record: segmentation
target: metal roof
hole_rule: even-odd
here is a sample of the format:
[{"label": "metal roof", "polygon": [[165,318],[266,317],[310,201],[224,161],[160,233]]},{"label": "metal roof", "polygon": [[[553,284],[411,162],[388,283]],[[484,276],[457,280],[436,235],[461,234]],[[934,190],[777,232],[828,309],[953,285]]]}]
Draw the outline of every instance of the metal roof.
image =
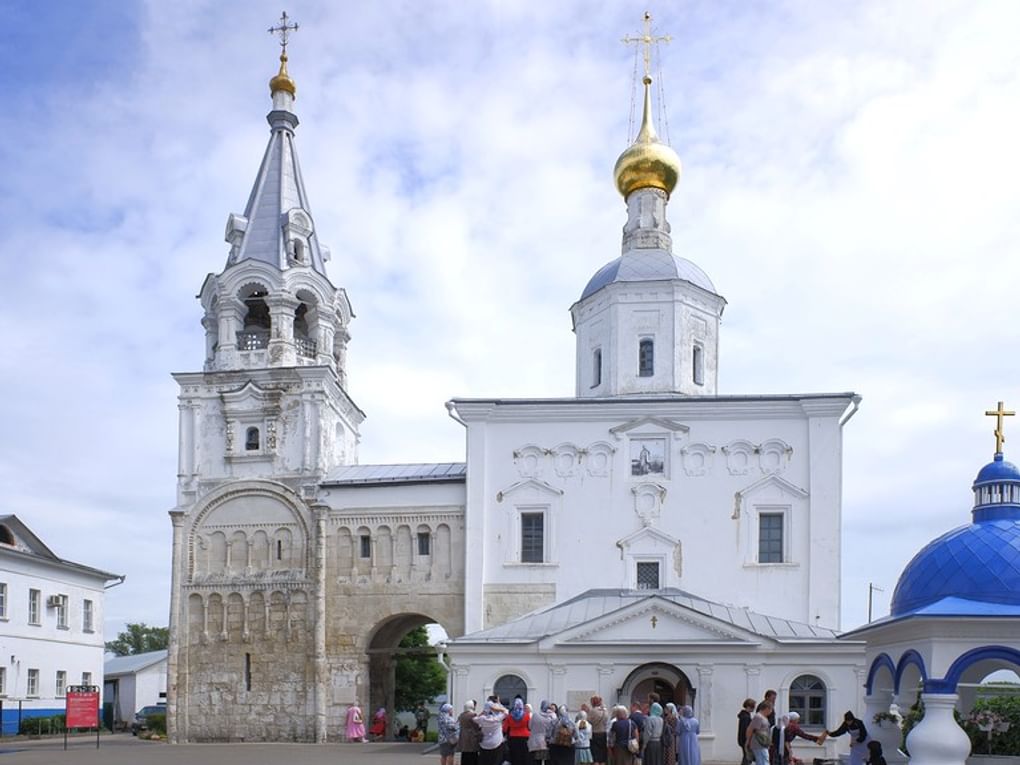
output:
[{"label": "metal roof", "polygon": [[661,249],[634,249],[628,251],[618,258],[608,263],[595,273],[583,290],[580,300],[583,300],[612,282],[633,282],[681,279],[714,294],[718,294],[714,284],[703,270],[691,261]]},{"label": "metal roof", "polygon": [[104,676],[108,677],[112,675],[129,674],[134,673],[155,665],[167,659],[168,651],[165,649],[138,654],[108,658],[104,663]]},{"label": "metal roof", "polygon": [[467,635],[450,642],[534,642],[586,623],[644,600],[661,599],[757,635],[780,640],[794,639],[817,640],[835,639],[838,635],[836,631],[759,613],[740,607],[715,603],[674,588],[653,590],[592,589],[566,601],[521,617],[505,624]]},{"label": "metal roof", "polygon": [[328,473],[322,482],[323,485],[390,484],[404,483],[464,482],[466,474],[466,463],[415,463],[409,464],[352,465],[336,467]]}]

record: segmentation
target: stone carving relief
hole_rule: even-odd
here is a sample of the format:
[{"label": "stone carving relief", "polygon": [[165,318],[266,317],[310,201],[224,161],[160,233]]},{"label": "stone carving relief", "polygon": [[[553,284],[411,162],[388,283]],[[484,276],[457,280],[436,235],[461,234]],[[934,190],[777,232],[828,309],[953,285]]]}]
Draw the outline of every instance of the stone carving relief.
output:
[{"label": "stone carving relief", "polygon": [[537,477],[541,475],[543,467],[546,450],[534,445],[526,445],[514,451],[513,455],[519,474],[523,477]]},{"label": "stone carving relief", "polygon": [[592,444],[588,447],[585,459],[586,469],[588,474],[594,477],[606,477],[611,473],[613,456],[616,449],[606,442],[599,441]]},{"label": "stone carving relief", "polygon": [[694,443],[680,449],[684,473],[688,476],[703,476],[711,473],[716,447],[703,443]]},{"label": "stone carving relief", "polygon": [[793,450],[790,445],[779,439],[769,439],[760,445],[759,452],[760,469],[763,473],[770,474],[782,473],[788,466]]},{"label": "stone carving relief", "polygon": [[758,447],[742,438],[729,443],[721,449],[726,458],[727,469],[730,475],[748,475],[756,466],[756,458],[758,451]]},{"label": "stone carving relief", "polygon": [[570,477],[576,474],[579,467],[581,454],[577,447],[572,444],[564,443],[555,447],[552,451],[553,466],[556,474],[562,478]]},{"label": "stone carving relief", "polygon": [[550,471],[560,478],[571,478],[580,475],[582,470],[592,477],[608,477],[612,471],[612,463],[616,448],[607,443],[599,440],[584,448],[572,443],[562,443],[552,448],[545,448],[532,443],[513,450],[513,459],[519,475],[523,478],[538,478]]},{"label": "stone carving relief", "polygon": [[642,483],[632,487],[632,492],[634,496],[634,508],[644,527],[652,526],[660,517],[662,505],[667,491],[663,486],[653,483]]}]

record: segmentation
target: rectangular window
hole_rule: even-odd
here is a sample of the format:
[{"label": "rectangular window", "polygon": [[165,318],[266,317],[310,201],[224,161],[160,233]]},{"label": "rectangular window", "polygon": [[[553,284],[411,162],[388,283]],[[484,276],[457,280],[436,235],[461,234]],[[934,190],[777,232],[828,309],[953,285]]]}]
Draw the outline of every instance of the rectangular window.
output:
[{"label": "rectangular window", "polygon": [[94,632],[94,620],[93,601],[86,598],[83,602],[83,631],[89,633]]},{"label": "rectangular window", "polygon": [[639,376],[644,377],[653,376],[654,372],[654,342],[650,339],[642,339],[639,343]]},{"label": "rectangular window", "polygon": [[704,385],[704,379],[703,348],[699,345],[694,345],[692,357],[693,382],[697,385]]},{"label": "rectangular window", "polygon": [[28,624],[37,625],[41,624],[41,591],[36,589],[29,589],[29,601]]},{"label": "rectangular window", "polygon": [[57,625],[58,629],[68,629],[68,623],[67,619],[68,609],[68,596],[64,595],[58,595],[56,607]]},{"label": "rectangular window", "polygon": [[92,686],[92,672],[83,672],[81,678],[81,684],[85,686]]},{"label": "rectangular window", "polygon": [[655,590],[660,588],[659,566],[659,562],[637,562],[636,567],[636,577],[637,589],[650,589]]},{"label": "rectangular window", "polygon": [[429,532],[419,532],[417,536],[418,550],[418,556],[430,556],[430,536]]},{"label": "rectangular window", "polygon": [[544,514],[540,512],[521,513],[521,563],[544,563]]},{"label": "rectangular window", "polygon": [[55,690],[55,697],[64,697],[67,684],[67,673],[63,670],[56,671]]},{"label": "rectangular window", "polygon": [[29,668],[27,671],[27,680],[26,695],[29,697],[39,697],[39,669],[35,668]]},{"label": "rectangular window", "polygon": [[593,352],[593,357],[592,361],[593,365],[592,375],[593,381],[591,387],[597,387],[601,384],[602,378],[602,353],[601,349],[595,349]]},{"label": "rectangular window", "polygon": [[0,697],[4,697],[7,695],[6,682],[6,667],[0,667]]},{"label": "rectangular window", "polygon": [[363,559],[367,559],[371,558],[372,550],[371,539],[371,535],[360,535],[360,557]]},{"label": "rectangular window", "polygon": [[759,517],[759,548],[758,563],[783,563],[783,513],[762,513]]},{"label": "rectangular window", "polygon": [[245,685],[245,691],[252,691],[252,674],[251,653],[245,653],[244,675]]},{"label": "rectangular window", "polygon": [[0,619],[8,619],[7,606],[7,583],[0,583]]}]

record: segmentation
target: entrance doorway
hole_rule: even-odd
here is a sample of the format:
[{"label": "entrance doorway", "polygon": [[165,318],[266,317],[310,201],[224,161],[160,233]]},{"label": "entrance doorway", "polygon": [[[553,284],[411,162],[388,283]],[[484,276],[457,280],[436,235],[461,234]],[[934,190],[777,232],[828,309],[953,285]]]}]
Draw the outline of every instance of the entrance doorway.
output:
[{"label": "entrance doorway", "polygon": [[680,707],[684,705],[694,706],[696,691],[683,671],[671,664],[658,662],[641,665],[633,670],[627,677],[618,693],[618,702],[629,706],[634,703],[646,706],[650,693],[658,693],[661,704],[673,703]]}]

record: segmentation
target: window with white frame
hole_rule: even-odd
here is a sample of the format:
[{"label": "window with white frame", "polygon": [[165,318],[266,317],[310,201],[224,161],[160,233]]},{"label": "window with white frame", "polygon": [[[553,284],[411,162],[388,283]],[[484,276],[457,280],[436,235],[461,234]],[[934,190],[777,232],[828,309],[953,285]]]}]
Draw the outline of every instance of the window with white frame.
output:
[{"label": "window with white frame", "polygon": [[7,693],[6,678],[6,667],[0,667],[0,697],[6,697]]},{"label": "window with white frame", "polygon": [[602,350],[598,348],[593,351],[592,360],[592,388],[597,387],[602,383]]},{"label": "window with white frame", "polygon": [[55,697],[64,697],[67,684],[67,672],[64,670],[56,670],[55,687]]},{"label": "window with white frame", "polygon": [[639,368],[638,373],[640,377],[650,377],[654,375],[654,340],[650,338],[645,338],[640,340],[639,345],[638,363]]},{"label": "window with white frame", "polygon": [[90,633],[94,631],[94,605],[92,600],[88,599],[83,599],[82,622],[82,628],[84,632]]},{"label": "window with white frame", "polygon": [[813,675],[803,675],[794,679],[790,687],[788,708],[790,712],[797,712],[800,716],[802,723],[808,726],[824,726],[827,718],[826,701],[826,686],[821,679]]},{"label": "window with white frame", "polygon": [[68,629],[68,621],[67,617],[68,613],[68,595],[57,595],[56,607],[57,625],[58,629]]},{"label": "window with white frame", "polygon": [[28,623],[32,625],[41,625],[41,591],[37,589],[29,589],[29,600]]},{"label": "window with white frame", "polygon": [[82,672],[81,679],[81,685],[88,686],[92,685],[92,672]]},{"label": "window with white frame", "polygon": [[692,354],[692,376],[694,384],[699,385],[704,385],[704,349],[700,344],[694,344]]},{"label": "window with white frame", "polygon": [[521,553],[520,560],[523,563],[540,563],[545,562],[545,513],[540,511],[527,511],[520,514]]},{"label": "window with white frame", "polygon": [[26,695],[29,697],[39,697],[39,669],[35,668],[29,668],[27,671],[27,676]]},{"label": "window with white frame", "polygon": [[784,559],[784,514],[775,512],[764,512],[759,514],[758,563],[782,563]]},{"label": "window with white frame", "polygon": [[653,590],[660,589],[661,585],[660,580],[660,565],[658,561],[638,561],[636,564],[636,588],[640,590],[648,589]]},{"label": "window with white frame", "polygon": [[7,619],[8,617],[7,607],[8,599],[8,588],[6,583],[0,582],[0,619]]}]

